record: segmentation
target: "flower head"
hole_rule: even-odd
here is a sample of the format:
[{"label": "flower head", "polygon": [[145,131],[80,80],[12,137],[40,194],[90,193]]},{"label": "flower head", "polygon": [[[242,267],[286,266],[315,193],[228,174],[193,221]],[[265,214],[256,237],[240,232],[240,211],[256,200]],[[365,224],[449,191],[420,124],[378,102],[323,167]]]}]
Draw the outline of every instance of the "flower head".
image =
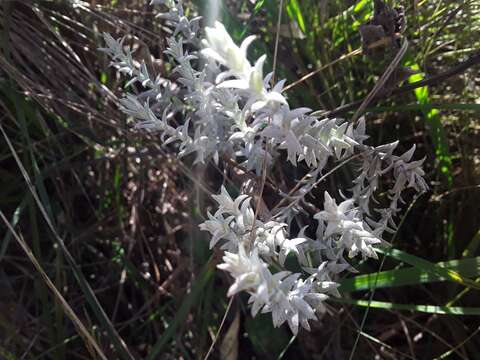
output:
[{"label": "flower head", "polygon": [[231,74],[240,77],[249,77],[252,67],[246,56],[248,47],[256,37],[254,36],[250,36],[245,39],[239,47],[235,44],[222,23],[216,21],[213,27],[206,27],[205,30],[206,39],[202,41],[204,48],[201,52],[205,57],[211,58],[228,68],[231,72]]}]

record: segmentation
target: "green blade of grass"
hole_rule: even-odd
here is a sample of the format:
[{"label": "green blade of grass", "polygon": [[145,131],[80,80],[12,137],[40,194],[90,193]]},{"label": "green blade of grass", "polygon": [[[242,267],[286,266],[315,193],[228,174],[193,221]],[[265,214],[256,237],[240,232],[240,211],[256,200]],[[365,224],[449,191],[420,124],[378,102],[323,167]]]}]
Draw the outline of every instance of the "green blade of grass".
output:
[{"label": "green blade of grass", "polygon": [[134,358],[112,324],[83,274],[80,268],[69,251],[64,242],[56,230],[37,192],[29,175],[19,158],[17,153],[4,129],[0,123],[0,130],[6,142],[35,201],[47,225],[64,254],[65,258],[69,264],[76,279],[87,301],[104,330],[108,333],[109,338],[118,354],[124,360],[132,360]]},{"label": "green blade of grass", "polygon": [[[339,290],[346,292],[372,289],[373,288],[381,288],[394,287],[408,285],[414,285],[432,282],[449,280],[449,278],[436,273],[429,272],[417,267],[394,270],[380,272],[377,279],[377,273],[365,274],[342,280],[340,284]],[[480,257],[436,263],[435,266],[441,267],[448,270],[456,271],[464,277],[472,277],[480,275]]]},{"label": "green blade of grass", "polygon": [[[27,165],[34,176],[39,195],[50,217],[53,218],[51,210],[51,204],[46,192],[43,178],[40,174],[40,170],[37,161],[33,144],[33,139],[29,129],[29,124],[35,124],[36,119],[32,104],[19,94],[17,90],[14,80],[10,77],[9,82],[5,82],[0,88],[0,93],[6,98],[10,100],[13,106],[14,115],[18,121],[22,142],[25,147],[23,154],[23,160]],[[39,282],[34,286],[42,305],[42,318],[47,330],[50,341],[55,342],[63,330],[61,326],[55,326],[51,313],[51,305],[48,299],[48,289],[44,282]],[[32,247],[34,255],[40,264],[43,264],[44,258],[41,250],[40,237],[40,232],[38,228],[37,215],[34,201],[29,195],[28,200],[28,210],[29,222],[32,229]],[[55,309],[58,319],[63,318],[63,312],[59,310],[58,303],[55,303]],[[60,350],[54,354],[53,359],[60,360]],[[8,42],[6,42],[3,49],[8,48]]]},{"label": "green blade of grass", "polygon": [[338,298],[332,298],[331,301],[363,307],[368,307],[387,310],[403,310],[435,314],[464,315],[480,315],[480,307],[454,307],[430,305],[402,304],[387,302],[350,299]]},{"label": "green blade of grass", "polygon": [[333,30],[332,31],[333,48],[339,47],[349,40],[353,36],[357,36],[356,32],[361,24],[366,22],[373,14],[373,2],[369,0],[359,0],[356,4],[349,7],[335,16],[329,18],[326,23],[326,27]]},{"label": "green blade of grass", "polygon": [[477,251],[480,245],[480,229],[479,229],[474,236],[465,249],[462,254],[463,257],[469,257]]},{"label": "green blade of grass", "polygon": [[252,22],[258,14],[265,4],[265,0],[260,0],[256,2],[252,13],[249,19],[244,26],[242,31],[240,35],[241,38],[244,38]]},{"label": "green blade of grass", "polygon": [[[480,243],[480,230],[479,230],[470,242],[469,244],[462,254],[463,257],[467,257],[467,258],[476,252]],[[451,306],[455,303],[459,301],[463,296],[469,292],[470,288],[464,288],[447,303],[447,306]],[[477,283],[480,282],[480,277],[478,277],[475,280]]]},{"label": "green blade of grass", "polygon": [[173,320],[152,349],[149,354],[146,360],[153,360],[158,359],[158,356],[171,339],[178,334],[176,332],[179,326],[183,324],[191,309],[195,304],[198,296],[204,289],[208,282],[212,277],[215,272],[210,260],[205,266],[198,278],[193,283],[191,291],[182,303]]},{"label": "green blade of grass", "polygon": [[479,290],[480,290],[480,285],[474,281],[468,278],[463,276],[455,271],[438,265],[422,258],[415,256],[394,248],[384,250],[382,249],[375,249],[380,253],[391,257],[409,264],[416,268],[440,277],[444,277],[450,281],[456,282],[465,286]]},{"label": "green blade of grass", "polygon": [[[423,113],[429,126],[429,131],[435,150],[435,156],[437,160],[440,171],[446,178],[449,186],[451,185],[453,180],[452,175],[452,161],[445,131],[440,119],[439,112],[435,107],[431,109],[425,109]],[[428,87],[424,86],[414,90],[414,92],[419,104],[425,104],[430,103],[430,99]],[[419,73],[409,77],[408,81],[411,83],[423,80],[423,74]],[[406,64],[414,70],[420,70],[419,65],[411,61]]]},{"label": "green blade of grass", "polygon": [[300,29],[305,35],[306,31],[305,22],[299,4],[300,3],[296,0],[290,0],[286,8],[287,12],[287,13],[292,20],[296,21]]}]

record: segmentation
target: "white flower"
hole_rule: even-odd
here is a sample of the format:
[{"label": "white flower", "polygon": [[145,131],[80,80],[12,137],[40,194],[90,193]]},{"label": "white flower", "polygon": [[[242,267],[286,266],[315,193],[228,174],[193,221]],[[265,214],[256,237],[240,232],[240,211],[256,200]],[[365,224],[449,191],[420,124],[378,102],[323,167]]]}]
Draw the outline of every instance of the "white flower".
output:
[{"label": "white flower", "polygon": [[395,185],[391,192],[397,194],[408,187],[412,187],[418,192],[422,193],[428,190],[428,186],[423,178],[425,173],[421,167],[425,159],[410,162],[416,147],[415,143],[411,149],[395,159],[393,166],[394,169],[393,174],[396,180]]},{"label": "white flower", "polygon": [[335,200],[325,191],[324,210],[318,213],[314,216],[319,222],[319,227],[323,229],[326,222],[326,229],[323,233],[323,237],[326,238],[336,235],[338,246],[348,251],[349,257],[353,257],[359,253],[364,257],[378,258],[375,252],[373,246],[382,242],[379,236],[379,231],[372,232],[368,226],[359,216],[358,210],[354,208],[354,203],[353,199],[345,200],[338,206]]},{"label": "white flower", "polygon": [[240,47],[236,46],[224,26],[220,22],[216,21],[213,28],[209,26],[205,28],[206,39],[202,41],[205,48],[200,52],[205,56],[213,59],[225,66],[231,71],[231,74],[241,78],[249,78],[252,68],[246,56],[248,47],[256,37],[254,36],[249,36],[243,41]]},{"label": "white flower", "polygon": [[353,209],[354,203],[353,199],[345,200],[339,205],[337,205],[335,200],[325,190],[324,195],[324,210],[316,214],[314,218],[322,220],[327,223],[327,227],[324,234],[325,237],[328,237],[336,233],[341,233],[345,230],[344,226],[349,224],[353,217],[348,212]]},{"label": "white flower", "polygon": [[264,92],[263,79],[263,65],[266,59],[266,55],[262,55],[257,61],[254,67],[249,69],[248,72],[243,73],[238,75],[238,79],[231,80],[227,80],[220,83],[217,87],[220,88],[233,88],[243,90],[250,90],[254,94],[260,95]]},{"label": "white flower", "polygon": [[150,5],[162,5],[162,4],[166,6],[170,9],[175,8],[176,4],[174,0],[151,0]]},{"label": "white flower", "polygon": [[305,280],[299,278],[300,273],[291,274],[283,272],[273,275],[270,284],[277,283],[271,287],[271,293],[269,301],[262,309],[262,313],[272,312],[273,325],[277,327],[287,321],[291,330],[295,335],[298,333],[299,325],[310,331],[309,320],[316,320],[315,309],[322,309],[322,303],[329,296],[318,291],[318,287],[315,280],[315,276],[311,276]]},{"label": "white flower", "polygon": [[224,186],[222,184],[220,195],[212,195],[212,197],[219,205],[218,213],[222,214],[225,213],[232,215],[238,215],[241,213],[239,208],[241,203],[248,198],[248,195],[241,195],[234,200],[233,200]]},{"label": "white flower", "polygon": [[294,310],[291,305],[288,298],[288,294],[300,275],[301,274],[290,274],[287,272],[283,272],[276,274],[275,283],[272,282],[271,291],[271,295],[268,302],[262,310],[262,313],[266,313],[271,312],[274,327],[278,327],[288,320],[289,324],[293,324],[291,326],[292,331],[298,330],[298,326],[295,328],[294,321]]},{"label": "white flower", "polygon": [[340,298],[340,294],[337,289],[339,284],[333,281],[332,277],[352,267],[347,263],[343,263],[335,261],[324,261],[316,268],[304,268],[305,271],[311,274],[315,277],[316,281],[316,286],[320,289],[322,293],[327,293]]},{"label": "white flower", "polygon": [[[151,69],[143,62],[133,61],[132,49],[105,33],[106,48],[102,49],[111,59],[111,64],[130,77],[126,85],[138,82],[147,90],[137,95],[127,94],[120,102],[120,109],[138,121],[136,128],[160,131],[162,144],[172,143],[180,158],[192,152],[195,156],[194,163],[213,160],[217,165],[222,157],[231,157],[249,172],[263,173],[265,161],[269,169],[278,157],[278,150],[286,150],[287,160],[295,165],[303,159],[310,170],[290,197],[284,188],[281,194],[288,203],[270,219],[255,219],[250,197],[243,194],[233,199],[223,185],[219,195],[212,196],[218,206],[199,227],[211,235],[210,248],[218,244],[225,252],[222,264],[217,266],[231,275],[233,282],[228,291],[228,297],[242,291],[248,292],[252,315],[271,312],[274,327],[286,322],[296,335],[300,327],[310,329],[309,320],[314,320],[326,309],[324,301],[331,295],[339,296],[335,280],[342,271],[355,271],[344,258],[344,254],[376,258],[375,247],[382,243],[381,234],[395,227],[394,217],[399,211],[403,193],[408,187],[422,193],[428,189],[422,168],[423,160],[411,161],[415,147],[400,156],[393,154],[399,142],[374,147],[363,144],[366,139],[364,118],[355,126],[339,119],[321,119],[307,108],[291,109],[282,92],[285,81],[270,85],[273,74],[264,75],[265,55],[259,57],[252,66],[247,57],[247,49],[255,37],[250,35],[238,47],[220,22],[205,30],[205,40],[199,41],[199,17],[190,20],[185,14],[181,0],[151,0],[151,4],[164,4],[169,11],[160,15],[172,29],[165,52],[171,60],[176,77],[175,81],[150,76]],[[291,235],[291,225],[303,227],[303,217],[297,216],[308,203],[306,197],[316,185],[329,161],[342,160],[357,155],[361,160],[357,175],[352,184],[352,197],[338,203],[325,191],[324,208],[314,216],[318,223],[316,240],[307,238],[304,226],[295,237]],[[392,174],[394,185],[388,192],[390,207],[371,210],[371,203],[380,185],[381,177]],[[310,276],[288,272],[285,264],[288,254],[295,254],[299,264]],[[206,64],[198,60],[199,52],[208,60]]]},{"label": "white flower", "polygon": [[[221,22],[216,21],[214,27],[206,27],[205,31],[206,35],[206,39],[202,42],[205,48],[200,52],[206,57],[214,60],[225,66],[228,70],[218,75],[216,79],[219,88],[229,88],[243,90],[248,92],[250,97],[249,104],[253,112],[257,111],[270,103],[280,103],[287,104],[286,99],[275,89],[269,92],[265,87],[263,75],[263,66],[266,59],[266,55],[261,56],[255,63],[253,68],[247,58],[247,50],[249,46],[255,38],[255,36],[250,36],[245,39],[239,48],[233,41]],[[224,80],[232,75],[236,79]]]},{"label": "white flower", "polygon": [[218,265],[217,267],[222,270],[229,272],[231,276],[235,279],[234,283],[229,288],[227,295],[231,296],[241,291],[246,290],[255,293],[263,298],[265,296],[262,287],[266,289],[264,272],[268,271],[267,264],[262,261],[258,256],[257,250],[255,248],[248,256],[243,245],[241,244],[238,248],[238,253],[225,252],[223,259],[224,263]]},{"label": "white flower", "polygon": [[279,258],[279,262],[282,266],[284,263],[286,258],[290,253],[294,253],[297,257],[298,258],[300,258],[300,252],[299,245],[304,244],[307,240],[308,239],[301,237],[297,237],[299,238],[290,239],[286,239],[282,242],[280,246]]},{"label": "white flower", "polygon": [[212,216],[209,212],[208,214],[209,220],[199,225],[200,229],[204,231],[208,231],[212,236],[210,243],[210,249],[214,247],[219,240],[224,239],[236,241],[236,237],[230,228],[229,223],[233,220],[234,216],[231,216],[226,219],[223,218],[223,216]]},{"label": "white flower", "polygon": [[263,135],[273,140],[279,144],[279,148],[283,148],[287,149],[287,158],[292,164],[296,165],[297,157],[303,153],[303,145],[300,143],[302,134],[301,130],[298,135],[295,130],[298,126],[301,119],[298,118],[312,110],[308,108],[300,108],[292,110],[289,109],[288,105],[284,105],[271,116],[272,119],[262,132]]}]

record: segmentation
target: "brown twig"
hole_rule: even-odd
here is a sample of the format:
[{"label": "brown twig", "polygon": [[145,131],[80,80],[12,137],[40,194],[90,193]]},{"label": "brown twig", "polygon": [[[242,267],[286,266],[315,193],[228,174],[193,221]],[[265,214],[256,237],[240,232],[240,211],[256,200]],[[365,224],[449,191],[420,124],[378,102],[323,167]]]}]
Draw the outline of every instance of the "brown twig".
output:
[{"label": "brown twig", "polygon": [[[382,98],[389,97],[404,93],[421,87],[434,85],[440,83],[445,80],[456,75],[458,75],[464,72],[468,69],[480,63],[480,49],[468,59],[465,61],[453,67],[446,71],[434,76],[403,86],[392,91],[390,95],[384,94],[379,94],[376,98],[377,100]],[[328,111],[322,114],[323,116],[332,118],[341,115],[343,115],[353,110],[361,104],[364,100],[360,100],[338,107],[332,111]]]},{"label": "brown twig", "polygon": [[377,95],[384,86],[387,81],[393,72],[397,67],[404,55],[408,47],[408,43],[407,39],[404,39],[402,46],[397,53],[395,57],[387,68],[374,87],[367,96],[362,102],[360,106],[354,114],[351,120],[352,122],[356,121],[371,102]]},{"label": "brown twig", "polygon": [[[350,58],[357,55],[361,55],[363,52],[361,48],[354,50],[347,54],[343,55],[329,63],[324,65],[317,69],[305,75],[299,79],[283,88],[282,92],[289,90],[294,87],[305,81],[311,77],[324,70],[342,61]],[[373,43],[368,46],[369,49],[373,49],[382,46],[384,46],[392,42],[392,38],[392,37],[385,37]],[[397,35],[394,39],[398,38],[401,35]]]}]

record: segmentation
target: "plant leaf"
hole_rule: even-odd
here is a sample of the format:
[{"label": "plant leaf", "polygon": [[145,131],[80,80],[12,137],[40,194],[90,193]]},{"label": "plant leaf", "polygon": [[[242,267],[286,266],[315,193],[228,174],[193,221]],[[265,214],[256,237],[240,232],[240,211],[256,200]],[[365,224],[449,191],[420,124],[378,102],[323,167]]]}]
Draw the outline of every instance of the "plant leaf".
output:
[{"label": "plant leaf", "polygon": [[456,282],[468,287],[474,288],[480,291],[480,285],[474,281],[461,275],[455,271],[436,264],[422,258],[415,256],[394,248],[391,248],[386,250],[380,249],[376,249],[377,253],[378,252],[409,264],[417,268],[425,271],[432,274],[440,277],[444,277],[450,281]]},{"label": "plant leaf", "polygon": [[287,6],[287,12],[289,16],[292,20],[296,21],[301,31],[305,34],[306,32],[305,22],[299,4],[297,0],[291,0]]},{"label": "plant leaf", "polygon": [[[450,279],[437,273],[429,272],[420,268],[414,267],[401,269],[386,271],[356,276],[342,280],[340,284],[339,290],[346,292],[363,290],[367,290],[375,288],[384,288],[408,285],[414,285],[439,281],[446,281]],[[480,257],[476,257],[459,260],[453,260],[445,262],[440,262],[433,265],[449,270],[456,271],[464,277],[472,277],[480,275]]]},{"label": "plant leaf", "polygon": [[171,339],[177,334],[177,328],[183,324],[191,309],[194,306],[199,295],[213,275],[214,273],[214,268],[209,261],[205,266],[198,278],[194,282],[190,293],[186,297],[176,314],[174,318],[152,349],[148,355],[147,360],[151,360],[158,359],[158,356]]},{"label": "plant leaf", "polygon": [[364,300],[331,298],[331,300],[336,302],[354,305],[362,307],[368,307],[389,310],[405,310],[412,311],[435,314],[464,315],[480,315],[480,307],[454,307],[430,305],[402,304],[379,301],[372,301]]}]

